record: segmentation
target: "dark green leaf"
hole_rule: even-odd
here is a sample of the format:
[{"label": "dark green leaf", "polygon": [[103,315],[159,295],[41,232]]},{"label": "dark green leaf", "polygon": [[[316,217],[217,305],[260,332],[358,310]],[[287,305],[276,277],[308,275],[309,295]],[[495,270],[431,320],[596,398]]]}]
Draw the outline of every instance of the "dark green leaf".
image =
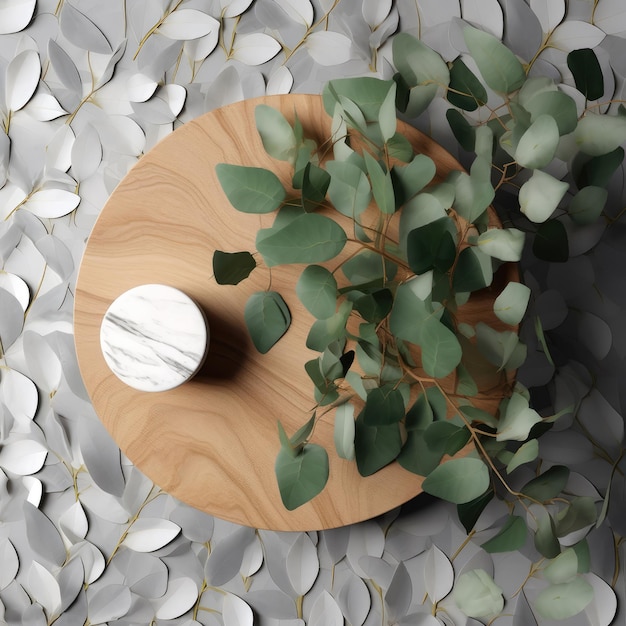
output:
[{"label": "dark green leaf", "polygon": [[390,330],[393,335],[399,339],[411,342],[416,344],[420,343],[421,335],[421,326],[432,314],[432,307],[422,300],[413,292],[409,283],[405,283],[397,289],[392,310],[390,314],[389,323]]},{"label": "dark green leaf", "polygon": [[362,77],[358,78],[342,78],[329,81],[324,88],[322,96],[325,109],[329,116],[333,116],[335,105],[341,96],[358,103],[366,120],[370,122],[377,122],[381,107],[391,88],[396,86],[392,80],[387,81],[372,77]]},{"label": "dark green leaf", "polygon": [[426,394],[422,392],[411,407],[406,413],[405,426],[407,431],[414,430],[424,431],[429,425],[433,423],[434,417],[433,410]]},{"label": "dark green leaf", "polygon": [[277,176],[268,169],[220,163],[216,165],[216,174],[224,192],[235,209],[247,213],[267,213],[275,210],[280,207],[286,196],[285,190]]},{"label": "dark green leaf", "polygon": [[569,477],[569,469],[561,465],[555,465],[548,469],[544,473],[528,482],[520,491],[524,495],[535,500],[542,502],[549,501],[559,495],[563,490]]},{"label": "dark green leaf", "polygon": [[323,405],[329,404],[338,398],[338,394],[336,384],[332,381],[325,378],[321,368],[321,358],[309,360],[305,364],[305,369],[315,387],[315,394],[316,401]]},{"label": "dark green leaf", "polygon": [[307,211],[312,211],[318,208],[324,201],[330,182],[331,178],[327,171],[312,163],[308,163],[305,167],[303,174],[302,185],[302,194],[301,199],[303,208]]},{"label": "dark green leaf", "polygon": [[306,444],[298,455],[294,457],[282,448],[277,455],[275,466],[275,471],[282,501],[287,510],[293,510],[309,501],[321,492],[328,480],[329,466],[327,453],[321,446],[314,444]]},{"label": "dark green leaf", "polygon": [[525,521],[521,517],[514,515],[510,515],[502,529],[493,538],[482,544],[482,548],[489,553],[507,552],[517,550],[525,544],[527,536],[527,529]]},{"label": "dark green leaf", "polygon": [[[603,155],[590,158],[581,166],[579,172],[576,176],[576,183],[579,189],[588,186],[606,187],[615,171],[619,168],[624,159],[624,150],[621,146],[613,151]],[[582,158],[587,155],[581,155]]]},{"label": "dark green leaf", "polygon": [[400,132],[396,132],[388,141],[386,145],[387,147],[387,152],[390,159],[396,159],[399,161],[406,163],[410,162],[414,155],[413,147],[408,139]]},{"label": "dark green leaf", "polygon": [[398,423],[386,426],[367,426],[364,421],[362,412],[356,419],[355,442],[355,456],[359,473],[363,476],[368,476],[373,474],[396,459],[402,448],[402,442]]},{"label": "dark green leaf", "polygon": [[382,387],[377,387],[371,390],[368,394],[365,406],[361,414],[364,425],[369,426],[385,426],[397,423],[401,421],[405,414],[403,397],[400,391],[392,385],[389,384]]},{"label": "dark green leaf", "polygon": [[316,414],[314,411],[311,417],[302,427],[300,427],[294,434],[290,439],[291,446],[297,447],[301,446],[307,440],[311,433],[315,424],[316,418]]},{"label": "dark green leaf", "polygon": [[263,229],[258,231],[256,241],[257,249],[262,255],[268,266],[293,263],[318,263],[332,259],[343,249],[347,238],[342,228],[333,220],[325,216],[314,213],[306,213],[294,219],[281,229]]},{"label": "dark green leaf", "polygon": [[490,481],[488,468],[483,461],[477,458],[467,457],[459,459],[453,459],[444,463],[433,470],[425,479],[422,486],[425,492],[440,498],[456,504],[467,503],[477,498],[485,493],[489,487]]},{"label": "dark green leaf", "polygon": [[388,316],[393,304],[393,295],[389,289],[381,289],[365,295],[358,298],[354,303],[354,308],[366,321],[371,322],[378,323]]},{"label": "dark green leaf", "polygon": [[461,251],[454,273],[453,280],[453,289],[457,292],[471,292],[479,290],[491,284],[493,276],[492,262],[491,258],[476,247],[467,247]]},{"label": "dark green leaf", "polygon": [[249,276],[256,266],[256,262],[251,254],[247,251],[231,253],[215,250],[213,257],[213,271],[216,282],[222,285],[228,284],[234,286]]},{"label": "dark green leaf", "polygon": [[459,426],[449,421],[436,421],[431,424],[425,429],[424,436],[425,441],[429,448],[435,451],[452,456],[458,452],[466,445],[470,438],[470,434],[467,428],[463,426]]},{"label": "dark green leaf", "polygon": [[332,273],[324,267],[317,265],[310,265],[305,268],[296,284],[296,294],[305,307],[312,315],[318,319],[326,319],[332,316],[336,312],[337,292],[337,283]]},{"label": "dark green leaf", "polygon": [[474,128],[458,110],[450,108],[446,112],[446,117],[453,133],[460,146],[465,150],[469,152],[474,151],[476,132]]},{"label": "dark green leaf", "polygon": [[535,546],[539,553],[546,558],[554,558],[560,554],[561,550],[560,544],[557,538],[555,524],[553,519],[547,512],[539,518],[537,528],[534,539]]},{"label": "dark green leaf", "polygon": [[447,98],[450,103],[466,111],[474,111],[480,106],[486,104],[488,98],[487,93],[483,85],[459,57],[453,63],[450,69],[450,81],[449,88],[447,92]]},{"label": "dark green leaf", "polygon": [[592,49],[586,48],[581,48],[570,52],[567,56],[567,64],[575,80],[576,87],[587,99],[592,101],[601,98],[604,93],[604,83],[602,70],[595,53]]},{"label": "dark green leaf", "polygon": [[453,264],[456,257],[456,245],[450,229],[450,220],[446,218],[441,218],[409,232],[407,239],[407,255],[410,268],[416,274],[422,274],[434,268],[444,274]]},{"label": "dark green leaf", "polygon": [[533,243],[533,252],[537,258],[545,261],[554,262],[566,262],[569,258],[569,248],[567,232],[562,222],[556,219],[549,219],[538,227]]},{"label": "dark green leaf", "polygon": [[590,564],[591,558],[589,545],[586,539],[584,539],[571,547],[575,552],[577,556],[578,562],[578,572],[582,574],[590,572],[591,562]]},{"label": "dark green leaf", "polygon": [[[345,276],[356,289],[362,291],[367,291],[380,289],[383,285],[384,280],[392,280],[395,276],[398,268],[396,264],[386,259],[376,252],[371,250],[363,250],[344,263],[341,268]],[[347,290],[342,291],[344,294]]]},{"label": "dark green leaf", "polygon": [[457,512],[460,521],[463,525],[467,533],[471,532],[482,513],[494,496],[494,492],[490,490],[471,501],[463,504],[457,505]]},{"label": "dark green leaf", "polygon": [[407,434],[407,438],[397,459],[399,464],[408,471],[421,476],[426,476],[432,472],[440,463],[443,455],[440,451],[432,450],[424,440],[424,430],[410,430]]},{"label": "dark green leaf", "polygon": [[598,516],[597,510],[594,499],[588,496],[580,496],[572,499],[571,503],[557,515],[556,526],[556,533],[558,537],[564,537],[569,534],[576,531],[595,524]]},{"label": "dark green leaf", "polygon": [[291,322],[291,315],[281,295],[274,291],[254,292],[248,299],[244,311],[244,318],[251,338],[257,350],[262,353],[266,353],[283,335],[287,330]]}]

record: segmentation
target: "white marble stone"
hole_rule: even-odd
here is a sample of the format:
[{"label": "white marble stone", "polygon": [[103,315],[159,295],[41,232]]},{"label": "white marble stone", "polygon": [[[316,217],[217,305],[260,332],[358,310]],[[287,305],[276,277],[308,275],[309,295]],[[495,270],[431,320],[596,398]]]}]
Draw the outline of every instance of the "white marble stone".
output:
[{"label": "white marble stone", "polygon": [[161,284],[149,284],[136,287],[122,294],[111,304],[103,319],[100,335],[101,348],[106,362],[115,375],[131,387],[144,391],[164,391],[178,386],[193,377],[204,361],[209,339],[209,332],[204,314],[194,301],[178,289]]}]

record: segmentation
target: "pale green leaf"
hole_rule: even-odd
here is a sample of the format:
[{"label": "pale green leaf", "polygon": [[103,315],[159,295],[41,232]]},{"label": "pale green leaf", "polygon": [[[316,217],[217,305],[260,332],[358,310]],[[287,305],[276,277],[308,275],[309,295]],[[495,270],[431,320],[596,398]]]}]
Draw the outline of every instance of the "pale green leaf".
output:
[{"label": "pale green leaf", "polygon": [[456,335],[442,323],[431,316],[422,326],[419,338],[419,344],[421,348],[422,364],[427,374],[435,378],[443,378],[452,372],[460,362],[462,355],[462,350]]},{"label": "pale green leaf", "polygon": [[578,573],[578,558],[573,548],[568,548],[556,557],[543,569],[543,573],[547,580],[554,585],[566,583],[570,582]]},{"label": "pale green leaf", "polygon": [[[487,209],[495,197],[495,193],[493,187],[489,181],[480,179],[476,176],[469,175],[461,171],[455,179],[455,197],[453,207],[459,214],[470,223],[474,223]],[[480,163],[480,156],[474,161]]]},{"label": "pale green leaf", "polygon": [[528,400],[521,394],[515,392],[507,402],[505,411],[499,422],[496,441],[523,441],[528,438],[530,431],[533,426],[541,421],[541,418],[537,412],[529,407]]},{"label": "pale green leaf", "polygon": [[264,147],[266,151],[270,156],[283,161],[294,162],[295,160],[297,143],[295,134],[293,129],[282,113],[273,107],[264,104],[256,105],[255,112],[255,123]]},{"label": "pale green leaf", "polygon": [[384,142],[388,141],[395,135],[397,123],[396,118],[396,84],[392,83],[388,92],[381,106],[378,119],[381,133]]},{"label": "pale green leaf", "polygon": [[479,322],[476,326],[476,334],[478,347],[481,353],[494,365],[501,369],[516,369],[523,363],[526,357],[526,346],[520,341],[518,336],[515,332],[509,331],[497,331],[483,322]]},{"label": "pale green leaf", "polygon": [[432,83],[436,90],[436,86],[447,86],[450,80],[450,73],[448,67],[439,54],[413,36],[407,33],[400,33],[393,38],[392,50],[394,65],[403,78],[411,87],[417,85],[428,85]]},{"label": "pale green leaf", "polygon": [[348,460],[353,460],[355,456],[355,449],[354,445],[355,431],[354,404],[346,403],[337,407],[335,414],[334,425],[334,441],[336,450],[339,457]]},{"label": "pale green leaf", "polygon": [[546,173],[540,170],[535,170],[529,180],[524,183],[520,189],[519,195],[520,209],[530,220],[536,223],[545,222],[552,214],[557,207],[567,191],[569,187],[567,182],[561,181]]},{"label": "pale green leaf", "polygon": [[520,466],[526,463],[534,461],[537,457],[539,452],[539,445],[537,439],[531,439],[522,445],[515,453],[506,466],[507,473],[511,473]]},{"label": "pale green leaf", "polygon": [[573,221],[579,224],[590,224],[596,221],[600,217],[608,199],[608,190],[602,187],[596,186],[588,186],[579,190],[569,204],[568,212]]},{"label": "pale green leaf", "polygon": [[318,319],[326,319],[332,316],[336,312],[337,292],[337,283],[332,273],[324,267],[317,265],[309,265],[303,271],[296,285],[296,293],[307,310]]},{"label": "pale green leaf", "polygon": [[626,117],[606,114],[586,114],[579,122],[574,133],[574,137],[576,144],[581,151],[592,156],[598,156],[606,154],[616,149],[626,141]]},{"label": "pale green leaf", "polygon": [[489,487],[490,480],[488,468],[482,460],[470,457],[450,460],[437,467],[426,477],[422,485],[425,492],[456,504],[466,503],[482,495]]},{"label": "pale green leaf", "polygon": [[235,209],[247,213],[268,213],[279,208],[286,196],[285,190],[277,176],[272,172],[263,168],[218,163],[215,168],[218,179],[224,192]]},{"label": "pale green leaf", "polygon": [[529,288],[521,283],[513,282],[509,282],[494,302],[493,309],[497,317],[506,324],[514,325],[520,322],[525,314],[531,293]]},{"label": "pale green leaf", "polygon": [[488,255],[503,261],[516,262],[520,260],[524,244],[525,234],[517,228],[493,228],[487,230],[478,237],[477,244],[482,251]]},{"label": "pale green leaf", "polygon": [[518,143],[515,152],[515,160],[523,167],[535,169],[547,166],[553,160],[559,141],[559,131],[558,126],[554,118],[547,114],[541,114],[536,119],[524,133]]},{"label": "pale green leaf", "polygon": [[560,136],[573,132],[576,128],[578,121],[578,115],[575,101],[568,95],[560,91],[550,91],[537,93],[526,102],[522,104],[531,115],[531,121],[534,122],[542,115],[548,115],[555,119]]},{"label": "pale green leaf", "polygon": [[291,316],[286,304],[280,294],[274,291],[254,292],[247,301],[244,311],[244,318],[251,338],[257,350],[262,353],[266,353],[284,334],[289,328],[291,321]]},{"label": "pale green leaf", "polygon": [[491,618],[499,614],[504,606],[504,600],[501,588],[496,585],[491,576],[484,569],[475,569],[462,574],[456,582],[453,593],[454,600],[459,609],[466,615],[473,618]]},{"label": "pale green leaf", "polygon": [[385,214],[391,214],[395,212],[395,198],[393,185],[390,173],[384,169],[378,162],[368,151],[364,153],[365,162],[370,179],[373,194],[376,202],[381,212]]},{"label": "pale green leaf", "polygon": [[548,619],[552,619],[563,620],[572,617],[583,610],[593,600],[593,587],[583,578],[579,576],[567,583],[552,585],[542,591],[535,600],[535,608],[539,614]]}]

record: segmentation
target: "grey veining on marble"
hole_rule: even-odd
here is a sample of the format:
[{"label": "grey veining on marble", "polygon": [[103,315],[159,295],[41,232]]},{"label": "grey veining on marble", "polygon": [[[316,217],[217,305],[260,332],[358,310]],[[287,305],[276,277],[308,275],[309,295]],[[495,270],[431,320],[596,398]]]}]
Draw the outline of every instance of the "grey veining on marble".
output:
[{"label": "grey veining on marble", "polygon": [[152,392],[165,391],[178,386],[192,378],[204,361],[208,342],[208,329],[204,315],[196,303],[180,290],[166,285],[151,284],[137,286],[122,294],[111,304],[102,321],[100,339],[103,355],[108,365],[115,375],[128,385],[139,390]]}]

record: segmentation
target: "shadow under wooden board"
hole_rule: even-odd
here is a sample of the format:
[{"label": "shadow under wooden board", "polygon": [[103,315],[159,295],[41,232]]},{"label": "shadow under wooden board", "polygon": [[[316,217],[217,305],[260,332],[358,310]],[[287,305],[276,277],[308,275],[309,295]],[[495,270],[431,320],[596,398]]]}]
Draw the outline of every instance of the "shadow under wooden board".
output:
[{"label": "shadow under wooden board", "polygon": [[[269,272],[260,267],[238,286],[219,286],[212,277],[213,251],[253,251],[257,228],[270,225],[274,215],[257,216],[234,211],[224,195],[215,175],[215,164],[222,162],[271,168],[289,189],[290,166],[266,156],[254,123],[254,108],[261,102],[278,108],[293,122],[295,109],[307,135],[323,140],[328,135],[330,124],[318,95],[284,95],[244,101],[210,112],[179,128],[142,157],[109,198],[89,238],[79,274],[75,300],[75,340],[82,376],[98,416],[127,457],[161,488],[185,502],[212,515],[244,525],[277,530],[310,530],[336,527],[368,519],[403,504],[420,493],[422,480],[393,463],[369,478],[359,476],[355,463],[342,460],[334,452],[332,413],[319,422],[313,440],[325,446],[330,456],[330,477],[326,489],[312,501],[291,512],[282,505],[274,473],[274,461],[279,448],[277,420],[292,434],[308,419],[313,402],[313,389],[303,364],[318,355],[305,347],[306,336],[313,320],[295,295],[294,287],[302,266],[273,267],[270,287],[282,293],[292,313],[292,325],[284,337],[265,355],[258,353],[250,342],[242,315],[249,294],[269,288]],[[158,282],[179,288],[193,298],[206,313],[212,338],[206,363],[195,378],[174,390],[156,393],[138,392],[117,379],[106,365],[99,344],[100,325],[107,307],[121,294],[136,285]],[[401,129],[416,149],[434,159],[440,177],[461,166],[449,153],[417,130],[403,125]],[[482,291],[464,310],[463,321],[491,320],[496,289]],[[494,409],[498,399],[485,400],[485,408]]]}]

